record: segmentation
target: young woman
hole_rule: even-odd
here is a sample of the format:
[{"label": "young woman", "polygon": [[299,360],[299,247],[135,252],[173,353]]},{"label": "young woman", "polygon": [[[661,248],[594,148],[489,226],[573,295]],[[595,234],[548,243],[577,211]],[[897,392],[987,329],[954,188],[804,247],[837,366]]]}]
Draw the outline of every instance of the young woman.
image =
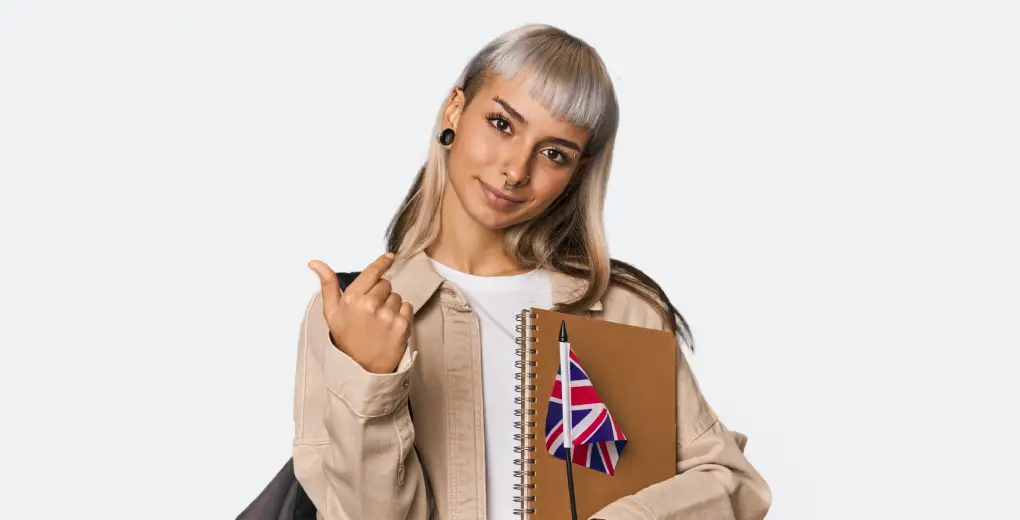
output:
[{"label": "young woman", "polygon": [[[511,517],[516,509],[514,431],[515,314],[531,305],[674,332],[682,343],[691,344],[688,326],[658,285],[634,267],[609,257],[603,226],[603,207],[618,121],[617,103],[612,83],[598,54],[582,40],[550,26],[529,25],[500,36],[471,59],[440,111],[428,158],[388,229],[388,249],[341,293],[333,269],[319,261],[310,262],[322,285],[311,301],[301,327],[295,402],[294,472],[323,519],[498,519]],[[771,502],[770,489],[743,455],[744,435],[726,430],[707,403],[681,354],[678,389],[677,476],[607,505],[596,517],[610,520],[684,518],[749,520],[763,518]]]}]

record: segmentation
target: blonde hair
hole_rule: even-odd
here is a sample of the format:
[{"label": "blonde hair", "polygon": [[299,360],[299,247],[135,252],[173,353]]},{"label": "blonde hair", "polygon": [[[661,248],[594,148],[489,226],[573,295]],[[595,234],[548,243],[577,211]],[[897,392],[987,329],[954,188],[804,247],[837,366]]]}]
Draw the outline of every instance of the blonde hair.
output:
[{"label": "blonde hair", "polygon": [[[468,105],[489,76],[497,74],[510,79],[524,73],[530,95],[557,117],[588,130],[591,135],[571,180],[561,195],[541,214],[535,218],[508,228],[505,235],[506,251],[523,268],[544,268],[587,279],[586,291],[576,299],[557,308],[561,312],[576,312],[599,300],[613,283],[622,284],[658,307],[672,331],[679,332],[688,345],[693,345],[686,323],[657,284],[636,268],[610,257],[603,221],[603,211],[619,119],[619,112],[614,86],[603,62],[595,50],[584,41],[558,28],[542,24],[528,24],[500,35],[476,53],[463,70],[456,83],[463,91]],[[447,151],[435,138],[444,128],[445,99],[435,120],[427,159],[387,231],[388,250],[403,256],[410,256],[424,250],[436,240],[440,227],[440,210],[447,179]]]}]

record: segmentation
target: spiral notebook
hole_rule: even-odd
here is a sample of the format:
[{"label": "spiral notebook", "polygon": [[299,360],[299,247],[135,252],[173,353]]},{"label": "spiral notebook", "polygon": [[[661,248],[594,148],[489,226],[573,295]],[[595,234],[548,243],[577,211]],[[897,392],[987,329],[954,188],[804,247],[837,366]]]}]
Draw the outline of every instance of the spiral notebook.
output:
[{"label": "spiral notebook", "polygon": [[587,518],[613,501],[676,475],[677,347],[675,337],[669,332],[550,311],[532,307],[518,315],[517,405],[517,477],[516,515],[532,520],[560,520],[571,517],[563,445],[559,347],[560,322],[566,325],[570,345],[574,447],[572,472],[577,518]]}]

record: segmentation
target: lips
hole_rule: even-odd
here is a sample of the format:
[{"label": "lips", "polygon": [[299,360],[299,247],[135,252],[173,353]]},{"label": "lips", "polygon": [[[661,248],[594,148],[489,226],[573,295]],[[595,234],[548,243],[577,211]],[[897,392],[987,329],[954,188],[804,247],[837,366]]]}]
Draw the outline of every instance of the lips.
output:
[{"label": "lips", "polygon": [[479,179],[479,183],[484,198],[490,205],[498,209],[503,210],[511,209],[517,206],[523,202],[523,200],[513,198],[500,192]]}]

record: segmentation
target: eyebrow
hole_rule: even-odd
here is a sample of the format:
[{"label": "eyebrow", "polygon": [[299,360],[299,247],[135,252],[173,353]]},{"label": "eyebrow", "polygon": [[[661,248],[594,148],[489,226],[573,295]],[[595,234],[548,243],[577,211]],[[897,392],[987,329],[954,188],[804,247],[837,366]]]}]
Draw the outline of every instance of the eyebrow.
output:
[{"label": "eyebrow", "polygon": [[547,141],[557,144],[561,145],[561,146],[575,150],[577,153],[581,153],[581,147],[575,143],[571,141],[564,139],[555,137],[547,138]]},{"label": "eyebrow", "polygon": [[[527,126],[528,122],[522,115],[507,102],[498,96],[494,96],[493,99],[496,103],[500,104],[510,115],[514,119],[522,125]],[[553,143],[558,144],[564,147],[572,149],[581,154],[581,147],[577,144],[571,141],[565,139],[554,137],[552,137],[545,140]]]},{"label": "eyebrow", "polygon": [[493,100],[499,104],[516,120],[522,125],[527,126],[528,124],[527,120],[515,109],[507,102],[498,96],[494,96]]}]

